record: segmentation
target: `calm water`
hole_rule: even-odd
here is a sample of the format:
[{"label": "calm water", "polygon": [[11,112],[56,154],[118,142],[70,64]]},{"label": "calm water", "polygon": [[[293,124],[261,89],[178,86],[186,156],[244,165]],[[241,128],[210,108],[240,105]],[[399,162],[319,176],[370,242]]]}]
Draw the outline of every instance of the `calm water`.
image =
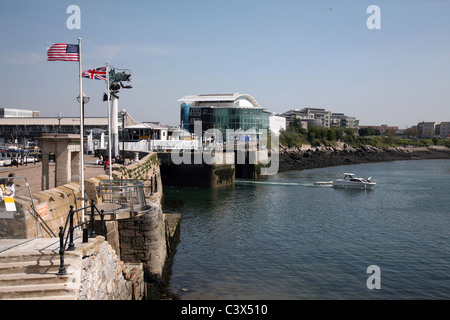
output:
[{"label": "calm water", "polygon": [[[299,171],[283,172],[263,180],[249,181],[239,180],[234,187],[217,190],[192,190],[165,188],[166,210],[172,209],[182,214],[181,237],[172,269],[171,290],[183,299],[417,299],[450,299],[450,160],[419,160],[345,166]],[[312,185],[316,181],[328,181],[340,176],[345,172],[352,172],[365,178],[372,176],[378,185],[372,190],[352,190]],[[379,266],[381,273],[381,289],[368,290],[366,283],[369,276],[366,269],[371,265]]]}]

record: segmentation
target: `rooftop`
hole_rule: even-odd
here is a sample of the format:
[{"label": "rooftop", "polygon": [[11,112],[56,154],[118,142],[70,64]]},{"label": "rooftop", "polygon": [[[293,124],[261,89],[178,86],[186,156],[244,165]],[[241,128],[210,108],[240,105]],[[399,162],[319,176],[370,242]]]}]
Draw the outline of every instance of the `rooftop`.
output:
[{"label": "rooftop", "polygon": [[[42,126],[45,125],[66,125],[75,125],[80,126],[80,117],[62,117],[59,122],[58,117],[38,117],[34,118],[22,117],[18,117],[16,118],[0,118],[0,125],[36,125]],[[108,117],[84,117],[84,125],[94,126],[98,125],[103,126],[108,126]]]},{"label": "rooftop", "polygon": [[178,102],[190,103],[201,102],[201,103],[208,102],[214,103],[221,102],[232,102],[234,107],[250,107],[255,108],[262,109],[258,102],[251,96],[247,94],[232,93],[226,93],[224,94],[207,94],[191,95],[185,96],[179,99]]}]

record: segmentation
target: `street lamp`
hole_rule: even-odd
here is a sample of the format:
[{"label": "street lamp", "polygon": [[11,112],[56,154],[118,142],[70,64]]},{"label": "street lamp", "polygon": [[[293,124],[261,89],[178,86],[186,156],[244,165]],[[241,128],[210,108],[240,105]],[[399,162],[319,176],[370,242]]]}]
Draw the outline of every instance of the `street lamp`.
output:
[{"label": "street lamp", "polygon": [[124,143],[125,139],[124,132],[124,126],[125,122],[124,120],[127,113],[125,109],[123,109],[120,112],[121,117],[122,115],[122,159],[123,163],[125,163],[124,150]]},{"label": "street lamp", "polygon": [[[84,124],[84,105],[88,103],[90,101],[90,97],[85,94],[83,90],[82,95],[82,96],[83,116],[82,114],[83,119],[79,119],[83,121],[83,126]],[[80,102],[80,96],[78,96],[77,99],[78,102]]]},{"label": "street lamp", "polygon": [[61,129],[61,125],[60,125],[62,117],[62,115],[60,112],[57,117],[58,121],[58,133],[60,133]]}]

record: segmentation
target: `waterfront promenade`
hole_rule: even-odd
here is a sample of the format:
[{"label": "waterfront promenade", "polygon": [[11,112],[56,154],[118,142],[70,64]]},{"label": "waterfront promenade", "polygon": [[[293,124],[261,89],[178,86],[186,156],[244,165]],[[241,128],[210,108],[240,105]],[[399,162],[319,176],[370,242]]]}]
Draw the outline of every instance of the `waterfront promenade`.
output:
[{"label": "waterfront promenade", "polygon": [[[27,178],[30,187],[33,194],[37,193],[41,191],[42,163],[43,162],[39,162],[35,164],[31,164],[15,167],[17,166],[0,167],[0,177],[6,177],[10,173],[15,173],[17,177],[23,177]],[[96,163],[97,157],[90,155],[85,155],[84,158],[85,171],[84,174],[85,179],[87,179],[101,175],[105,174],[109,174],[108,171],[105,171],[103,165],[97,165]],[[54,183],[55,169],[55,163],[50,161],[50,175],[49,179],[50,183],[50,189],[55,187]],[[17,196],[25,194],[29,194],[25,184],[16,189]]]}]

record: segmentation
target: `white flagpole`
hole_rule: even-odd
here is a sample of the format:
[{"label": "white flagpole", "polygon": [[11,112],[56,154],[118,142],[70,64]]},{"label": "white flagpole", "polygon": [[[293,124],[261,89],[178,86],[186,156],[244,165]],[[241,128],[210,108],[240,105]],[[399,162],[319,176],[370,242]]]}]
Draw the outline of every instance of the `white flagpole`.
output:
[{"label": "white flagpole", "polygon": [[107,60],[106,64],[106,68],[107,88],[107,103],[108,123],[108,151],[109,171],[109,179],[112,180],[112,176],[111,153],[111,127],[110,106],[110,88],[109,81],[110,83],[109,74],[109,63]]},{"label": "white flagpole", "polygon": [[[79,62],[79,86],[80,94],[79,92],[80,102],[80,146],[81,150],[80,163],[80,173],[81,195],[81,208],[84,208],[85,203],[84,200],[84,143],[84,126],[83,121],[84,117],[83,102],[82,77],[82,70],[81,47],[81,38],[78,38]],[[82,211],[82,221],[85,222],[84,209]]]}]

